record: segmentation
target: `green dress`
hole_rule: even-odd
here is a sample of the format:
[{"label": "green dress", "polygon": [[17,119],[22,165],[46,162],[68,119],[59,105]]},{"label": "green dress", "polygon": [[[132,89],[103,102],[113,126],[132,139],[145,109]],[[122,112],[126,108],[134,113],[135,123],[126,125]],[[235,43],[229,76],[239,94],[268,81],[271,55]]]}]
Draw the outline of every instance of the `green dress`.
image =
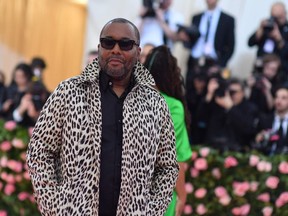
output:
[{"label": "green dress", "polygon": [[[162,95],[165,99],[171,114],[171,115],[175,130],[176,143],[176,147],[177,161],[180,162],[184,162],[191,158],[192,153],[189,141],[189,139],[186,127],[185,121],[184,108],[182,102],[178,100],[163,93],[161,93]],[[173,193],[173,197],[171,202],[165,214],[165,216],[174,216],[175,212],[177,197],[176,191],[174,189]]]}]

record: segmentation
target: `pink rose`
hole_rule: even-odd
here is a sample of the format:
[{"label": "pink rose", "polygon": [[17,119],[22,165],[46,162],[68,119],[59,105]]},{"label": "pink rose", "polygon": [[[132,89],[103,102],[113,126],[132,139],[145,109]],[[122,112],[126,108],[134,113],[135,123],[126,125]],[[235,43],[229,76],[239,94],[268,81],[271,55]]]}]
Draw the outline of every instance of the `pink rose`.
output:
[{"label": "pink rose", "polygon": [[263,202],[269,202],[270,198],[270,197],[269,193],[263,193],[259,195],[258,194],[257,200],[259,200]]},{"label": "pink rose", "polygon": [[245,204],[239,207],[234,207],[232,210],[233,215],[244,216],[248,215],[250,211],[250,207],[252,207],[248,204]]},{"label": "pink rose", "polygon": [[227,191],[223,186],[219,186],[217,187],[216,187],[214,191],[215,195],[219,198],[223,197],[227,195]]},{"label": "pink rose", "polygon": [[30,176],[28,172],[26,170],[23,174],[24,179],[29,180],[30,180]]},{"label": "pink rose", "polygon": [[194,163],[194,167],[198,170],[206,170],[208,167],[207,160],[204,158],[199,158],[197,159],[196,159]]},{"label": "pink rose", "polygon": [[278,198],[277,199],[275,203],[276,207],[277,207],[279,208],[288,203],[288,192],[286,191],[287,192],[282,192]]},{"label": "pink rose", "polygon": [[30,196],[30,194],[26,192],[20,192],[18,195],[18,199],[21,201],[23,201],[29,198]]},{"label": "pink rose", "polygon": [[22,163],[15,160],[8,160],[7,165],[8,168],[14,171],[19,173],[20,172],[23,170],[23,165]]},{"label": "pink rose", "polygon": [[234,194],[241,197],[245,195],[246,193],[250,188],[250,184],[247,182],[234,182],[233,185],[233,190]]},{"label": "pink rose", "polygon": [[269,206],[267,206],[262,209],[263,216],[271,216],[273,212],[273,208]]},{"label": "pink rose", "polygon": [[288,203],[288,192],[286,191],[287,192],[282,192],[279,197],[281,199],[285,202]]},{"label": "pink rose", "polygon": [[191,205],[185,205],[184,210],[183,211],[185,215],[189,215],[192,214],[193,210]]},{"label": "pink rose", "polygon": [[233,167],[238,165],[238,161],[233,156],[229,156],[225,159],[224,166],[226,168],[228,168]]},{"label": "pink rose", "polygon": [[208,156],[210,152],[210,148],[206,147],[202,147],[204,148],[201,148],[199,152],[202,157],[207,157]]},{"label": "pink rose", "polygon": [[240,207],[241,211],[241,215],[245,216],[249,214],[251,206],[248,204],[244,204],[246,205],[243,205]]},{"label": "pink rose", "polygon": [[275,189],[278,187],[279,182],[279,178],[275,176],[272,176],[268,177],[266,181],[266,185],[268,188]]},{"label": "pink rose", "polygon": [[234,207],[231,211],[233,215],[234,215],[238,216],[241,215],[241,209],[238,207]]},{"label": "pink rose", "polygon": [[0,151],[1,149],[4,153],[5,152],[9,151],[12,147],[11,143],[8,141],[3,141],[0,146]]},{"label": "pink rose", "polygon": [[25,148],[25,145],[21,139],[14,138],[12,141],[12,145],[16,148],[21,149]]},{"label": "pink rose", "polygon": [[0,210],[0,216],[8,216],[8,213],[4,210]]},{"label": "pink rose", "polygon": [[229,205],[231,201],[231,197],[228,195],[226,195],[224,196],[219,199],[219,203],[223,205],[224,206],[225,206]]},{"label": "pink rose", "polygon": [[15,121],[8,121],[4,124],[4,128],[9,131],[13,131],[16,127],[17,125]]},{"label": "pink rose", "polygon": [[193,167],[191,167],[190,171],[191,177],[195,178],[198,177],[199,173],[199,170],[198,170]]},{"label": "pink rose", "polygon": [[6,168],[8,160],[6,156],[2,156],[4,157],[1,157],[0,162],[0,167],[4,168],[5,166]]},{"label": "pink rose", "polygon": [[259,184],[259,183],[255,181],[251,181],[253,182],[250,182],[250,191],[254,192],[257,191]]},{"label": "pink rose", "polygon": [[191,160],[193,161],[198,157],[198,153],[194,151],[192,153]]},{"label": "pink rose", "polygon": [[5,177],[7,178],[5,179],[7,183],[14,184],[16,183],[16,180],[13,174],[9,174]]},{"label": "pink rose", "polygon": [[257,170],[261,172],[270,172],[272,169],[272,164],[268,162],[264,161],[260,161],[257,165]]},{"label": "pink rose", "polygon": [[284,161],[280,163],[278,169],[280,173],[284,174],[288,174],[288,162]]},{"label": "pink rose", "polygon": [[188,194],[192,193],[194,189],[193,185],[189,182],[185,183],[185,189]]},{"label": "pink rose", "polygon": [[207,211],[206,206],[205,208],[204,204],[199,204],[196,208],[196,210],[197,214],[202,215],[204,215]]},{"label": "pink rose", "polygon": [[250,166],[252,166],[253,167],[257,165],[260,159],[258,156],[254,155],[250,155],[249,162]]},{"label": "pink rose", "polygon": [[220,179],[221,177],[221,172],[219,168],[213,168],[212,172],[212,176],[216,178],[216,179]]},{"label": "pink rose", "polygon": [[195,197],[199,199],[204,198],[207,192],[208,191],[204,188],[200,188],[196,190],[195,193]]},{"label": "pink rose", "polygon": [[15,189],[15,185],[11,184],[6,184],[5,188],[4,189],[4,194],[5,194],[9,196],[14,192],[16,188]]},{"label": "pink rose", "polygon": [[7,172],[2,172],[0,175],[1,178],[5,181],[6,181],[8,174]]}]

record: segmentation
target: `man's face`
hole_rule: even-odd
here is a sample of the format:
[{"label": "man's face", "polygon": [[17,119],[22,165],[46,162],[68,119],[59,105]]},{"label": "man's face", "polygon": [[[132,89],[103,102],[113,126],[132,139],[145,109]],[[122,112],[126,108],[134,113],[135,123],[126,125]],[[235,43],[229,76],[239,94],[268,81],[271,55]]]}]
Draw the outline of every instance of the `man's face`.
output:
[{"label": "man's face", "polygon": [[243,101],[244,97],[244,93],[242,88],[240,84],[238,84],[234,83],[229,86],[229,92],[234,105],[238,105],[239,104]]},{"label": "man's face", "polygon": [[287,112],[288,112],[288,90],[286,89],[280,89],[276,92],[276,96],[274,101],[275,103],[275,108],[276,112],[280,113]]},{"label": "man's face", "polygon": [[[122,50],[117,42],[114,47],[110,49],[105,48],[101,46],[101,44],[98,45],[99,55],[99,62],[101,69],[105,71],[111,78],[118,80],[122,80],[130,76],[132,72],[133,68],[137,61],[139,57],[141,49],[137,45],[133,45],[132,50]],[[99,38],[105,38],[117,40],[133,40],[138,43],[135,32],[133,28],[130,24],[126,23],[110,23],[103,28],[102,34]]]},{"label": "man's face", "polygon": [[218,0],[206,0],[206,2],[208,9],[213,9],[217,6]]},{"label": "man's face", "polygon": [[276,4],[272,6],[271,12],[271,16],[275,18],[277,23],[281,26],[285,24],[286,20],[286,11],[282,4]]}]

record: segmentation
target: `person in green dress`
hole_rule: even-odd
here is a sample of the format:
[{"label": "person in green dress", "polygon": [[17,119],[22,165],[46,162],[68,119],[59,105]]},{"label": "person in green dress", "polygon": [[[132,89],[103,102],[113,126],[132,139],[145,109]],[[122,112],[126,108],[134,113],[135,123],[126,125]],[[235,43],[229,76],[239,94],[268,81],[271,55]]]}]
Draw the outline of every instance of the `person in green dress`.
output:
[{"label": "person in green dress", "polygon": [[144,65],[151,73],[155,80],[157,88],[165,99],[171,114],[175,130],[176,142],[176,148],[177,160],[180,167],[179,174],[175,189],[173,193],[173,198],[164,216],[179,216],[182,214],[186,201],[187,195],[185,189],[185,164],[191,157],[192,153],[190,145],[187,127],[189,126],[189,118],[185,100],[183,78],[181,74],[181,71],[177,63],[177,59],[172,55],[169,49],[164,45],[153,48],[148,55],[144,64]]}]

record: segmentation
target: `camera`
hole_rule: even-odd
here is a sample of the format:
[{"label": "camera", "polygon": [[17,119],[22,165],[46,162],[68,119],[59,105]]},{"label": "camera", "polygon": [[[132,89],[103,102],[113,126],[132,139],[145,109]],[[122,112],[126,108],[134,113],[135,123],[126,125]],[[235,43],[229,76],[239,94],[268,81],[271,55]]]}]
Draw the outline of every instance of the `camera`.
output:
[{"label": "camera", "polygon": [[197,40],[200,36],[201,35],[199,30],[197,26],[193,25],[189,27],[178,24],[177,23],[178,31],[178,32],[183,31],[189,36],[191,42],[193,42]]},{"label": "camera", "polygon": [[259,89],[263,89],[265,87],[263,81],[263,75],[261,74],[257,74],[257,72],[254,76],[255,80],[255,85],[254,86]]},{"label": "camera", "polygon": [[160,8],[160,7],[164,0],[143,0],[143,2],[142,3],[145,8],[147,8],[147,12],[142,16],[142,18],[147,17],[154,17],[156,16],[155,9]]},{"label": "camera", "polygon": [[210,76],[212,78],[216,78],[217,81],[219,86],[218,87],[215,91],[214,94],[216,97],[224,97],[225,95],[225,93],[228,88],[228,81],[224,78],[222,77],[221,73],[217,73]]},{"label": "camera", "polygon": [[32,101],[36,110],[38,111],[41,110],[44,104],[42,100],[41,95],[34,94],[33,96],[32,94]]},{"label": "camera", "polygon": [[275,23],[275,18],[273,17],[269,17],[271,18],[267,19],[267,21],[264,27],[263,26],[264,32],[264,34],[268,34],[274,29],[274,25],[276,22]]}]

